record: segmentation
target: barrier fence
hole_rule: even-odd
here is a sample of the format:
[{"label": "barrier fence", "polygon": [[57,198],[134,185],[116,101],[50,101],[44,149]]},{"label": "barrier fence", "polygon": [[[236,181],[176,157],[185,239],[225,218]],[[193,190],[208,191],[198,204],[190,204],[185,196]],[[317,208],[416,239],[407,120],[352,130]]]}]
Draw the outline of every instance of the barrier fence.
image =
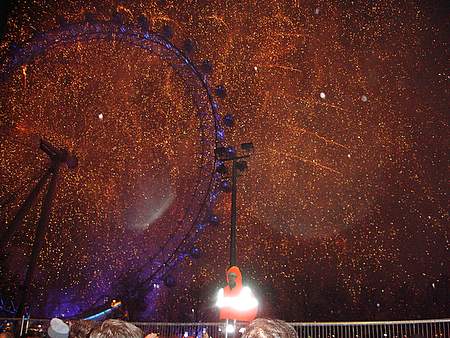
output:
[{"label": "barrier fence", "polygon": [[438,320],[397,321],[371,322],[348,322],[326,323],[291,323],[295,328],[301,338],[450,338],[450,319],[442,319]]},{"label": "barrier fence", "polygon": [[[321,323],[317,322],[305,323],[296,322],[290,323],[296,330],[300,338],[450,338],[450,319],[437,319],[435,320],[393,321],[361,322],[329,322]],[[162,338],[180,338],[187,337],[194,338],[196,337],[201,338],[204,332],[208,333],[208,337],[215,338],[225,337],[226,328],[224,323],[176,323],[154,322],[137,322],[133,324],[138,326],[147,334],[152,332],[157,334]],[[49,319],[36,319],[0,318],[1,331],[9,326],[13,325],[17,328],[22,328],[22,332],[33,331],[37,331],[46,332],[49,324]],[[243,323],[237,323],[233,332],[228,332],[227,336],[230,338],[239,338],[246,325]]]}]

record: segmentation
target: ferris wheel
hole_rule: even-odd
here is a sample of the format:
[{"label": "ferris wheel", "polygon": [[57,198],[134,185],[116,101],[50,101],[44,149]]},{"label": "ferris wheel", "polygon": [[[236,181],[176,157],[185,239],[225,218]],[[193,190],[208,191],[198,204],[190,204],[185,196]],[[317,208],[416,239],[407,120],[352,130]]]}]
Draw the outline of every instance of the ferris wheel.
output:
[{"label": "ferris wheel", "polygon": [[[61,236],[81,237],[91,246],[83,256],[79,251],[86,249],[72,238],[63,245],[78,261],[92,254],[94,263],[84,262],[84,273],[98,280],[84,282],[83,287],[93,285],[92,291],[80,297],[76,285],[60,288],[66,296],[71,292],[84,301],[76,306],[76,311],[82,312],[104,295],[114,292],[115,280],[130,282],[145,293],[163,281],[170,286],[173,282],[170,272],[186,255],[197,256],[199,251],[195,244],[208,222],[218,222],[211,212],[221,190],[221,177],[216,172],[217,162],[213,150],[226,144],[224,127],[232,125],[232,116],[219,114],[217,98],[224,98],[225,92],[223,85],[212,89],[208,79],[213,66],[207,61],[197,64],[191,59],[192,43],[187,39],[180,49],[171,40],[173,31],[166,26],[160,31],[152,31],[144,15],[134,23],[124,23],[122,15],[115,13],[110,20],[100,20],[88,13],[81,22],[68,23],[64,18],[57,18],[57,27],[38,34],[20,44],[13,44],[1,53],[0,88],[2,93],[1,140],[3,157],[1,183],[8,189],[1,199],[6,217],[2,230],[3,251],[15,246],[9,243],[15,235],[15,243],[43,241],[50,228],[46,243],[38,243],[30,264],[39,264],[38,257],[42,248],[48,252],[60,252],[58,274],[65,255],[57,247]],[[100,73],[97,79],[114,77],[114,73],[123,71],[122,82],[129,97],[134,87],[125,83],[146,83],[149,87],[133,97],[137,100],[132,107],[141,106],[138,118],[129,105],[119,118],[120,101],[112,97],[101,111],[81,93],[74,93],[75,89],[89,87],[80,78],[78,71],[87,76],[97,69]],[[34,235],[20,236],[22,223],[48,182],[47,199],[55,199],[53,207],[42,202],[42,211],[47,207],[47,220],[40,219],[40,223],[49,223]],[[25,279],[28,288],[39,284],[29,266]],[[138,62],[134,65],[125,59],[126,67],[121,68],[120,58],[127,57],[128,52]],[[88,205],[94,199],[97,206],[99,196],[111,205],[99,205],[95,211]],[[97,146],[112,134],[117,145]],[[28,294],[22,296],[21,305],[33,305]],[[68,109],[74,102],[84,106],[73,113]],[[38,278],[46,279],[42,266],[46,263],[41,260]],[[124,252],[134,250],[133,258],[123,259]],[[108,261],[112,264],[101,274],[101,265]],[[150,85],[150,80],[164,78],[159,85]],[[99,52],[109,55],[106,61],[96,57]],[[99,215],[96,224],[92,224],[89,215]],[[91,91],[101,91],[98,81],[92,86]],[[126,174],[133,178],[120,189],[119,182],[128,182]],[[97,172],[111,173],[109,177],[99,177]],[[139,73],[146,74],[146,81],[139,81]],[[121,229],[116,235],[111,234],[115,226]],[[93,131],[92,120],[101,125]],[[52,306],[61,307],[58,301],[51,301]],[[95,241],[101,242],[104,237],[106,242],[96,247]],[[122,89],[111,89],[111,93],[121,93]],[[168,96],[158,100],[158,92]],[[132,297],[135,292],[117,296]],[[104,127],[108,118],[115,121]],[[58,107],[61,98],[68,101]],[[81,116],[92,108],[94,113]],[[53,72],[67,72],[64,77]],[[22,191],[31,192],[28,196],[21,195]],[[120,205],[130,212],[121,212]],[[108,224],[102,234],[103,222]],[[174,88],[175,94],[165,93]],[[93,232],[96,240],[89,240]],[[59,171],[53,171],[57,162]],[[18,219],[18,210],[24,212]],[[68,316],[77,314],[68,310]],[[177,107],[162,109],[173,104]],[[64,172],[66,166],[73,171]],[[129,233],[129,240],[122,239]],[[148,68],[141,69],[148,62]]]}]

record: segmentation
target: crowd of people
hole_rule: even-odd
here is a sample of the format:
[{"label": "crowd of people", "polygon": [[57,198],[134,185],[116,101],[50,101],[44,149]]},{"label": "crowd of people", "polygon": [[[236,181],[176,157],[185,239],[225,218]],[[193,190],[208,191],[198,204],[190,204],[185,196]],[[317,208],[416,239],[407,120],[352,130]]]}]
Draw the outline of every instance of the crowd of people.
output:
[{"label": "crowd of people", "polygon": [[[35,333],[31,331],[24,336],[30,338],[42,337],[57,338],[159,338],[158,334],[153,332],[146,334],[138,327],[132,323],[117,319],[109,319],[100,323],[92,321],[72,321],[66,322],[57,318],[53,318],[45,335],[41,332]],[[258,318],[249,323],[245,330],[240,338],[298,338],[298,334],[292,326],[285,322],[280,320],[266,319]],[[14,332],[7,332],[0,333],[0,338],[15,338]],[[218,337],[210,337],[205,331],[201,338],[220,338]]]}]

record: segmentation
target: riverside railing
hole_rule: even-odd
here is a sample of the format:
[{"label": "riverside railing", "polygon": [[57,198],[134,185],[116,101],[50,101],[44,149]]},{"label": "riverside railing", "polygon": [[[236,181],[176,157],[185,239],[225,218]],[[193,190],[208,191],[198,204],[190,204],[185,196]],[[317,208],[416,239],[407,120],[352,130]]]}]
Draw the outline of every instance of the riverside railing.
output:
[{"label": "riverside railing", "polygon": [[[450,338],[450,319],[436,319],[431,320],[386,321],[362,322],[318,322],[302,323],[298,322],[290,323],[296,330],[300,338]],[[199,323],[178,323],[156,322],[135,322],[134,324],[138,326],[143,330],[145,334],[156,333],[162,338],[201,338],[203,333],[207,333],[210,338],[218,338],[225,337],[225,324],[221,322]],[[24,332],[32,330],[46,332],[49,324],[49,319],[40,319],[0,318],[0,331],[10,323]],[[234,332],[228,332],[227,336],[230,338],[239,338],[245,328],[245,323],[237,323]]]},{"label": "riverside railing", "polygon": [[298,333],[300,338],[450,338],[450,319],[439,319],[437,320],[392,321],[368,322],[347,322],[325,323],[289,323],[295,327]]}]

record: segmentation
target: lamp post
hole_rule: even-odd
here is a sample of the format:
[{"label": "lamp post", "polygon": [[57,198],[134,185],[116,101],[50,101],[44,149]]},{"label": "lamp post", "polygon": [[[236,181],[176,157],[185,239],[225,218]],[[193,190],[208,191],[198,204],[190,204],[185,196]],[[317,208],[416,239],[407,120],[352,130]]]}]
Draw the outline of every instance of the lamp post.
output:
[{"label": "lamp post", "polygon": [[236,254],[237,238],[237,208],[236,204],[237,200],[237,174],[236,159],[232,159],[232,185],[231,208],[231,221],[230,244],[230,266],[236,266],[237,262]]},{"label": "lamp post", "polygon": [[[224,162],[230,161],[232,162],[231,181],[231,212],[230,247],[230,266],[234,266],[237,265],[237,249],[236,251],[237,243],[237,178],[240,172],[242,172],[247,169],[247,162],[243,159],[249,158],[254,148],[252,143],[241,143],[241,149],[244,153],[239,155],[234,147],[219,147],[215,149],[215,155],[217,160]],[[225,176],[228,170],[223,162],[222,164],[218,166],[217,171]]]},{"label": "lamp post", "polygon": [[[227,286],[220,289],[217,298],[216,306],[220,308],[220,319],[225,319],[225,338],[228,338],[228,333],[233,334],[237,320],[245,321],[249,321],[255,318],[257,313],[258,303],[250,288],[242,284],[242,276],[237,264],[237,178],[241,172],[247,169],[247,163],[245,159],[249,158],[253,150],[253,143],[244,143],[240,146],[242,154],[238,154],[235,147],[219,147],[215,149],[216,160],[223,162],[215,168],[225,179],[228,172],[225,162],[232,161],[231,172],[231,215],[230,238],[230,266],[227,270]],[[229,185],[224,183],[223,187],[225,191],[230,191]],[[236,281],[236,276],[240,276],[239,286]],[[229,324],[229,319],[233,320],[233,325]],[[234,279],[229,280],[234,273]],[[222,182],[227,183],[227,181]]]}]

